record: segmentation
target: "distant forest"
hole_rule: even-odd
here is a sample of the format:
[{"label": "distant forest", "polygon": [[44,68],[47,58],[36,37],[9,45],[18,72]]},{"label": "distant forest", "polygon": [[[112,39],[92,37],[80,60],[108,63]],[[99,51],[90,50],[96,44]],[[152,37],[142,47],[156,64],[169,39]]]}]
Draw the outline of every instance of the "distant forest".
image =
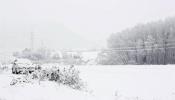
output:
[{"label": "distant forest", "polygon": [[99,65],[100,64],[104,64],[108,65],[108,64],[112,65],[121,64],[141,64],[139,65],[146,64],[164,64],[162,65],[171,64],[175,64],[175,17],[173,18],[168,18],[164,20],[159,20],[159,21],[136,25],[135,27],[128,29],[122,31],[117,33],[111,34],[107,41],[109,50],[103,50],[99,55],[100,60],[98,60]]}]

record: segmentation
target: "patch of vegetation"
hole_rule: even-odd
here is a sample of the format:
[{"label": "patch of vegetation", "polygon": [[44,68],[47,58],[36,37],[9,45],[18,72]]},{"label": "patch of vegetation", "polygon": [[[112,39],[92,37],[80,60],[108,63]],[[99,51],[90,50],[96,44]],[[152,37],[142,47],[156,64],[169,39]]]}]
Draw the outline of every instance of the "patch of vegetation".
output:
[{"label": "patch of vegetation", "polygon": [[73,66],[65,66],[61,68],[55,67],[53,67],[49,69],[44,69],[40,68],[35,70],[34,72],[30,74],[26,74],[26,77],[25,78],[21,80],[21,78],[15,79],[12,80],[11,85],[16,85],[18,83],[28,83],[33,81],[31,80],[38,80],[40,85],[40,81],[51,81],[68,86],[74,89],[81,90],[85,88],[85,86],[82,80],[79,75],[80,72],[72,65]]}]

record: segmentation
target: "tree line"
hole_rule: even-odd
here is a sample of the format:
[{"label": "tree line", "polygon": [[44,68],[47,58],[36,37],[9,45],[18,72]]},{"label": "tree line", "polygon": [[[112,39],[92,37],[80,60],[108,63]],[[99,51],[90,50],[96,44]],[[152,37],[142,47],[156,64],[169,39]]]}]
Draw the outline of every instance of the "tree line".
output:
[{"label": "tree line", "polygon": [[103,50],[99,55],[100,60],[98,60],[99,65],[100,64],[110,64],[114,65],[119,64],[164,64],[175,64],[175,17],[173,18],[169,18],[162,20],[157,21],[144,24],[139,24],[132,28],[123,30],[123,31],[111,34],[107,41],[108,45],[108,50]]}]

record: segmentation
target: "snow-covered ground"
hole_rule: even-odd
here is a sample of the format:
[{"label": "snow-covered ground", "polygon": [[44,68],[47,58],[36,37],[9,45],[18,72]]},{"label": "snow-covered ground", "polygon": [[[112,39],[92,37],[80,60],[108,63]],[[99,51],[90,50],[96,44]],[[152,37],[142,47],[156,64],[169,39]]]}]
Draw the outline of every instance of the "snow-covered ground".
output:
[{"label": "snow-covered ground", "polygon": [[122,100],[131,100],[135,99],[148,100],[174,100],[175,98],[175,65],[171,65],[161,66],[160,65],[154,66],[138,66],[132,65],[134,66],[83,66],[78,68],[81,70],[81,74],[82,78],[88,82],[88,86],[93,90],[93,93],[98,100],[115,100],[113,99]]},{"label": "snow-covered ground", "polygon": [[80,71],[80,75],[83,80],[83,81],[87,82],[87,88],[88,92],[80,91],[71,89],[71,88],[61,85],[59,85],[53,82],[43,82],[39,85],[37,82],[34,84],[29,84],[22,86],[10,86],[10,82],[13,76],[12,74],[8,73],[4,73],[0,74],[0,100],[56,100],[174,100],[175,98],[175,65],[158,66],[136,66],[132,65],[134,66],[76,66]]}]

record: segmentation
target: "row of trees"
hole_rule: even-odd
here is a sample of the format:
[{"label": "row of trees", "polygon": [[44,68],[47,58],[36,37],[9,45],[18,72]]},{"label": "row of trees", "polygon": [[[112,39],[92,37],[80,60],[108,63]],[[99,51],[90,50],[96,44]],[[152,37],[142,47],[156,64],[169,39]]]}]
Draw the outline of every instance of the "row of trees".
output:
[{"label": "row of trees", "polygon": [[101,64],[174,64],[175,62],[175,18],[167,18],[167,19],[149,23],[145,24],[140,24],[130,29],[127,29],[121,32],[115,33],[110,36],[108,40],[108,45],[109,49],[107,50],[102,51],[100,55],[102,59],[98,62]]}]

